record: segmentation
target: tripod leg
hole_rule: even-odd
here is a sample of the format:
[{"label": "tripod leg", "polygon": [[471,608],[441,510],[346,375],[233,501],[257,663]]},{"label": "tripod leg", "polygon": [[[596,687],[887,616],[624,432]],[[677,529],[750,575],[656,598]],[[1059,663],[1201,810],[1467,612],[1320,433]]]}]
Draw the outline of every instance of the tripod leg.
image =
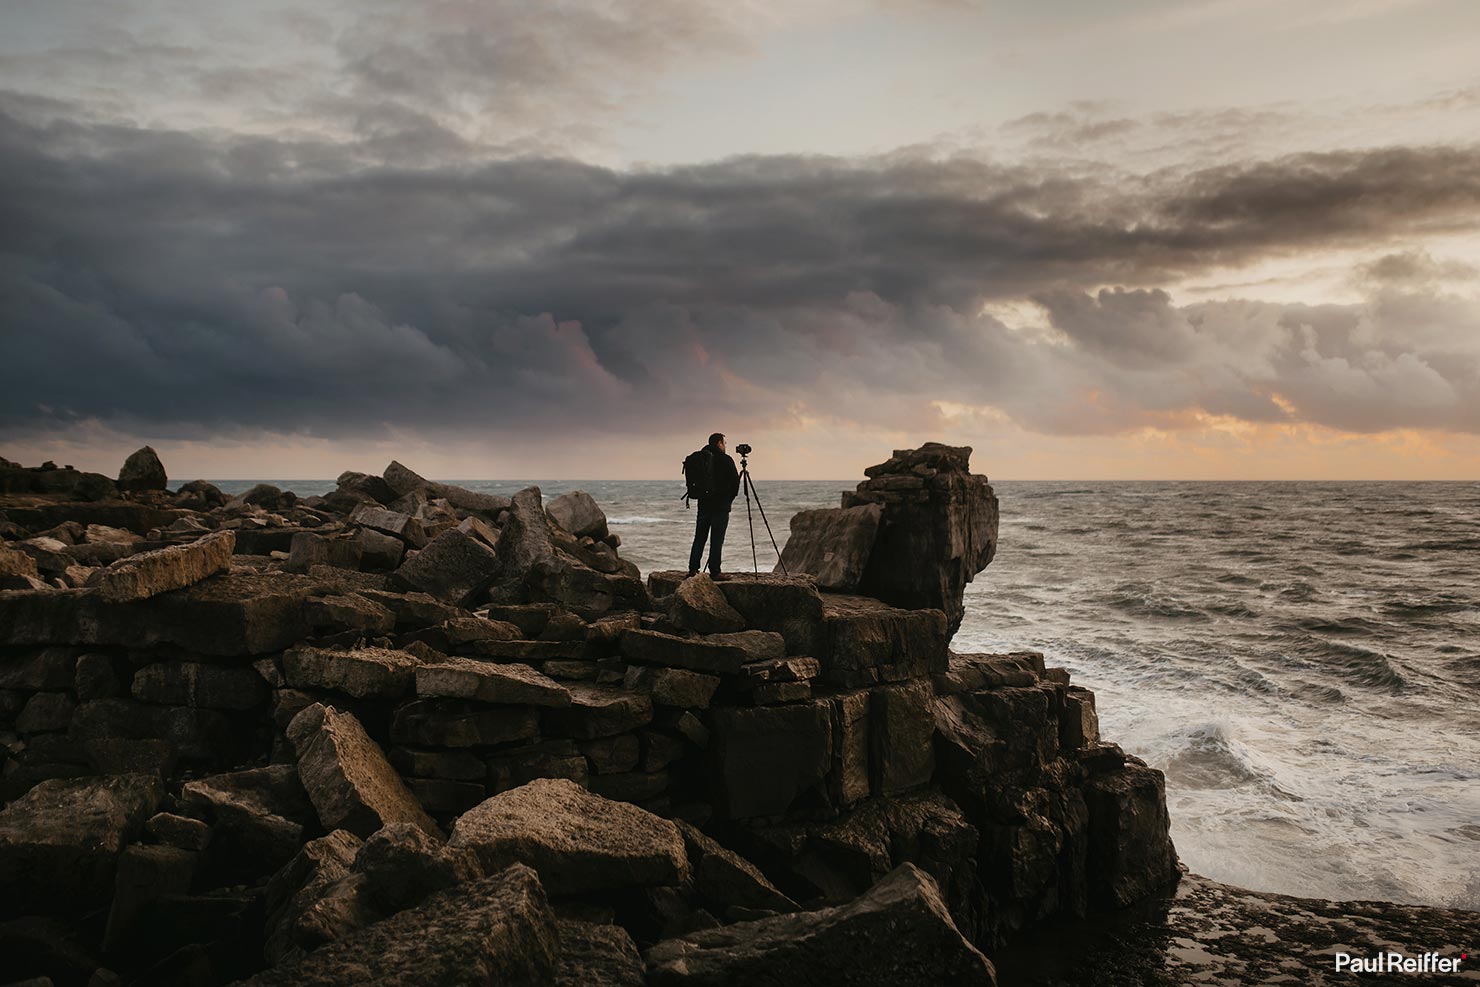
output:
[{"label": "tripod leg", "polygon": [[[759,572],[751,508],[751,494],[752,486],[747,469],[742,474],[742,485],[747,505],[747,516],[753,559],[753,571]],[[757,504],[759,503],[757,494]]]},{"label": "tripod leg", "polygon": [[[783,574],[790,575],[781,558],[781,551],[778,547],[757,490],[755,494],[756,505],[760,512],[766,529],[778,559],[778,564],[782,567]],[[745,479],[749,481],[748,471]],[[754,541],[752,532],[752,543],[754,548]],[[753,490],[753,482],[749,484]],[[749,504],[748,495],[746,504]]]}]

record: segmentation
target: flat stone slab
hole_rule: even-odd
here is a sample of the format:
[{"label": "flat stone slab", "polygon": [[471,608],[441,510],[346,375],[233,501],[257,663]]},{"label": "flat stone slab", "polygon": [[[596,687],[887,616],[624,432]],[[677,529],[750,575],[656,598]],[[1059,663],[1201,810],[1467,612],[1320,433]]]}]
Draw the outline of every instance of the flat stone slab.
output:
[{"label": "flat stone slab", "polygon": [[409,822],[438,837],[443,834],[407,789],[403,781],[353,715],[315,703],[298,712],[285,731],[297,754],[299,776],[325,830],[344,828],[362,837],[368,837],[385,825],[396,822]]},{"label": "flat stone slab", "polygon": [[549,710],[542,715],[548,731],[557,735],[583,739],[605,737],[637,729],[650,723],[653,717],[653,706],[651,698],[645,694],[588,685],[571,684],[568,688],[572,703],[566,708]]},{"label": "flat stone slab", "polygon": [[516,860],[534,867],[552,895],[611,889],[676,884],[689,873],[684,841],[677,825],[635,806],[604,799],[565,779],[540,779],[490,798],[461,816],[455,824],[448,846],[473,849],[487,871],[504,867]]},{"label": "flat stone slab", "polygon": [[421,660],[408,652],[381,648],[365,648],[352,651],[343,651],[302,646],[290,649],[283,655],[283,670],[288,686],[299,689],[321,689],[341,692],[356,698],[399,698],[411,693],[417,669],[422,665]]},{"label": "flat stone slab", "polygon": [[243,982],[243,987],[421,987],[428,985],[547,984],[553,979],[560,948],[556,922],[538,878],[530,867],[514,864],[502,872],[436,893],[420,905],[318,948],[299,961],[271,969]]},{"label": "flat stone slab", "polygon": [[739,674],[743,665],[750,658],[745,649],[730,645],[709,643],[701,639],[685,638],[656,631],[638,629],[625,631],[622,635],[620,647],[622,656],[630,661],[685,669],[712,674]]},{"label": "flat stone slab", "polygon": [[993,965],[959,933],[932,877],[906,862],[861,896],[845,905],[723,926],[660,942],[647,952],[648,984],[658,987],[672,985],[726,987],[736,984],[781,983],[852,985],[874,987],[918,987],[929,984],[996,987]]},{"label": "flat stone slab", "polygon": [[419,696],[458,698],[501,704],[564,708],[572,703],[569,689],[527,665],[517,664],[500,664],[456,657],[419,667],[415,674],[416,691]]},{"label": "flat stone slab", "polygon": [[87,583],[103,598],[111,603],[146,599],[168,591],[185,588],[228,568],[236,543],[236,536],[231,530],[214,532],[192,543],[165,547],[121,559],[94,573]]}]

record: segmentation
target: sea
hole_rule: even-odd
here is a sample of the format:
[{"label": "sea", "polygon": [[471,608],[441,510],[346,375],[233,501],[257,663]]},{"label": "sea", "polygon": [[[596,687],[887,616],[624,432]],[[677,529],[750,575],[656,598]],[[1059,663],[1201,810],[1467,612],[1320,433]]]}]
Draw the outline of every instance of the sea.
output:
[{"label": "sea", "polygon": [[[1102,734],[1166,773],[1173,836],[1181,859],[1195,872],[1246,888],[1328,899],[1374,899],[1480,910],[1480,484],[1380,482],[994,482],[1002,509],[997,558],[967,589],[965,619],[951,646],[958,651],[1038,650],[1096,693]],[[685,567],[693,521],[677,481],[463,481],[470,489],[506,494],[537,484],[547,496],[582,488],[598,501],[622,539],[621,554],[645,571]],[[796,511],[835,505],[851,481],[757,481],[755,502],[737,500],[731,515],[724,568],[771,570]],[[304,496],[333,489],[333,481],[268,481]],[[239,492],[258,481],[215,481],[227,492]]]}]

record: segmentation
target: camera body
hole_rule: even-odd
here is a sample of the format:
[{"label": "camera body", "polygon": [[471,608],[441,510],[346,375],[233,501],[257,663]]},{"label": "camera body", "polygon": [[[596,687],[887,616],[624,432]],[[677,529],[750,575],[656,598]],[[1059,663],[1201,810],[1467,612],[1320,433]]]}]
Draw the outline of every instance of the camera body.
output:
[{"label": "camera body", "polygon": [[742,443],[736,446],[736,452],[742,456],[748,456],[752,451],[753,448],[750,444]]}]

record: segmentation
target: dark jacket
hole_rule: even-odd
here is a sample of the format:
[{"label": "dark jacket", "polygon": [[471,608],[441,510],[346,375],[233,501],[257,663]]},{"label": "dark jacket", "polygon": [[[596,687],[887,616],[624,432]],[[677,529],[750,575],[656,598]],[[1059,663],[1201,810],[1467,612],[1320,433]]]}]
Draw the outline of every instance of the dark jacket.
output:
[{"label": "dark jacket", "polygon": [[703,499],[707,502],[718,505],[728,505],[738,496],[740,489],[740,478],[734,459],[711,444],[706,447],[713,460],[713,477],[715,493],[713,497]]}]

